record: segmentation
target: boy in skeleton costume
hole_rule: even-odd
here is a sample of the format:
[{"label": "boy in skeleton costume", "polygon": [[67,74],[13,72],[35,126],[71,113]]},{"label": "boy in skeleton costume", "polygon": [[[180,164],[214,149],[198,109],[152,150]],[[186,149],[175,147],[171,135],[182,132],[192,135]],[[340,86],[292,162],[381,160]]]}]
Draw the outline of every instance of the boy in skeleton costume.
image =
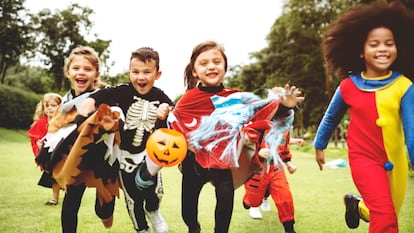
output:
[{"label": "boy in skeleton costume", "polygon": [[117,106],[121,108],[126,118],[124,126],[120,131],[121,137],[121,152],[119,158],[120,166],[119,177],[120,183],[125,195],[125,199],[127,208],[135,229],[138,232],[149,232],[149,228],[145,216],[147,215],[152,224],[154,232],[161,233],[168,232],[168,227],[159,210],[159,205],[162,192],[161,173],[152,169],[154,165],[146,155],[146,142],[151,133],[158,128],[167,128],[166,118],[173,104],[169,97],[160,89],[153,86],[155,81],[162,75],[159,69],[159,56],[157,52],[151,48],[145,47],[132,52],[128,74],[130,78],[130,82],[113,88],[107,88],[97,93],[90,96],[81,107],[80,114],[84,116],[93,111],[100,105],[104,103],[113,106]]}]

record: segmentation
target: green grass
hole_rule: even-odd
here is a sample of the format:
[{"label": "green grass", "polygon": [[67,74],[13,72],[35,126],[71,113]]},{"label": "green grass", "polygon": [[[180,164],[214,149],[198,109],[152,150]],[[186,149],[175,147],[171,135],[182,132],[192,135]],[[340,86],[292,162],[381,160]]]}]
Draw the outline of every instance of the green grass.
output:
[{"label": "green grass", "polygon": [[[50,198],[51,190],[36,185],[41,173],[34,163],[30,145],[25,132],[0,129],[0,232],[9,233],[35,232],[52,233],[60,232],[60,212],[63,192],[58,206],[45,206],[44,203]],[[295,228],[298,233],[336,233],[349,232],[360,233],[368,231],[368,225],[363,221],[357,230],[351,230],[346,227],[344,220],[344,208],[342,197],[345,192],[356,191],[351,179],[348,168],[328,169],[320,172],[314,158],[312,147],[309,143],[303,148],[292,147],[294,156],[293,161],[298,167],[298,171],[294,174],[288,176],[295,202],[296,220]],[[105,229],[94,212],[94,189],[88,189],[85,194],[80,208],[78,229],[79,233],[100,232],[117,233],[134,232],[132,225],[126,210],[122,193],[116,204],[113,227],[109,230]],[[283,232],[283,228],[278,219],[276,208],[271,200],[272,210],[268,212],[261,212],[265,217],[261,220],[255,220],[250,218],[247,210],[243,209],[241,202],[244,189],[238,188],[235,195],[235,203],[230,230],[231,233],[252,233]],[[169,226],[170,233],[179,233],[188,232],[181,218],[180,208],[181,176],[176,167],[162,169],[164,181],[165,194],[161,204],[161,210]],[[213,187],[208,183],[202,191],[200,198],[199,217],[203,232],[208,233],[213,232],[215,199]],[[414,227],[412,221],[414,217],[414,178],[410,178],[405,202],[399,216],[400,232],[405,233],[414,232]],[[331,146],[326,152],[327,161],[338,158],[346,158],[346,151],[339,145],[338,149]]]}]

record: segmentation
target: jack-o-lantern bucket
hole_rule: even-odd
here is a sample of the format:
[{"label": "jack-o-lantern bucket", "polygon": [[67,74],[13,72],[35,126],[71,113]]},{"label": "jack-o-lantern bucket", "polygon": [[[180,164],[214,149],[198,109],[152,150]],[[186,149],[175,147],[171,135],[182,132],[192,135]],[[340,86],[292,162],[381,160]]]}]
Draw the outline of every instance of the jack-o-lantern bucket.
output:
[{"label": "jack-o-lantern bucket", "polygon": [[147,153],[153,162],[163,167],[170,167],[178,164],[183,161],[186,155],[187,151],[187,143],[185,138],[183,134],[175,130],[166,128],[159,128],[153,132],[150,136],[147,141],[146,146]]}]

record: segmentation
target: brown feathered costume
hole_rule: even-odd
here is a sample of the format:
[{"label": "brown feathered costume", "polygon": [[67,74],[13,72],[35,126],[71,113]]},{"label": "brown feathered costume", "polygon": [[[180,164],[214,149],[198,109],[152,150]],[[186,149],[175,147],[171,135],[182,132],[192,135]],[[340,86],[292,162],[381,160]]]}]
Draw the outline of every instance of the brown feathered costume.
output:
[{"label": "brown feathered costume", "polygon": [[[108,105],[103,104],[98,107],[96,112],[91,115],[73,131],[68,135],[64,136],[57,144],[54,148],[43,148],[39,154],[40,158],[38,160],[45,170],[49,171],[63,189],[70,185],[74,185],[84,183],[88,187],[95,187],[97,191],[98,199],[101,205],[105,202],[107,203],[111,201],[113,196],[119,197],[119,185],[117,175],[119,166],[115,156],[119,150],[120,140],[119,128],[121,123],[120,118],[120,112],[112,111]],[[73,108],[70,112],[54,117],[49,125],[48,134],[58,134],[58,132],[74,122],[77,114],[76,108]]]}]

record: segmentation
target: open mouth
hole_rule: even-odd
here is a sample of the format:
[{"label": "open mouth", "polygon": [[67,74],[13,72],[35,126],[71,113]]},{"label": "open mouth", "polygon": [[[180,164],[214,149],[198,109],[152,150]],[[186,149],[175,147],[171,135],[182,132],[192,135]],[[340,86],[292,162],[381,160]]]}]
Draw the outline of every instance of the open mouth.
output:
[{"label": "open mouth", "polygon": [[379,56],[375,56],[375,59],[380,62],[388,62],[390,57],[387,55],[381,55]]},{"label": "open mouth", "polygon": [[83,79],[76,79],[76,83],[79,84],[83,85],[87,83],[87,80]]}]

